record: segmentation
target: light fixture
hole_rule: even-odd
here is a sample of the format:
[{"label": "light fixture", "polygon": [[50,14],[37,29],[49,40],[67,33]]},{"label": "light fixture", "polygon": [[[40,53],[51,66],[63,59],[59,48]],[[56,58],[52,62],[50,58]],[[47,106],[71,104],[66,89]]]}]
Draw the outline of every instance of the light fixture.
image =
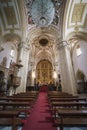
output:
[{"label": "light fixture", "polygon": [[57,79],[57,73],[54,69],[53,74],[53,78],[56,79]]},{"label": "light fixture", "polygon": [[33,69],[32,74],[32,78],[34,79],[36,77],[35,72]]}]

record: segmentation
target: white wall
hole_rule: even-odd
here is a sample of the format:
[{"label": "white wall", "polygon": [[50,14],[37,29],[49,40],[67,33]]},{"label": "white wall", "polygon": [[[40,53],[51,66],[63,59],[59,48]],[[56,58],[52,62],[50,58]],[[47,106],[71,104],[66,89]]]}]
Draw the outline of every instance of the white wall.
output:
[{"label": "white wall", "polygon": [[87,42],[83,41],[81,41],[77,44],[79,44],[82,52],[83,53],[79,56],[76,55],[76,47],[74,50],[73,55],[73,59],[75,74],[79,68],[85,75],[87,80]]},{"label": "white wall", "polygon": [[13,43],[5,43],[1,46],[5,49],[1,52],[0,53],[0,64],[3,60],[3,57],[7,57],[7,62],[6,66],[8,69],[11,61],[11,56],[10,54],[12,46],[13,46],[13,47],[15,51],[15,55],[13,59],[12,60],[12,61],[16,62],[17,56],[17,51],[13,45],[11,44]]}]

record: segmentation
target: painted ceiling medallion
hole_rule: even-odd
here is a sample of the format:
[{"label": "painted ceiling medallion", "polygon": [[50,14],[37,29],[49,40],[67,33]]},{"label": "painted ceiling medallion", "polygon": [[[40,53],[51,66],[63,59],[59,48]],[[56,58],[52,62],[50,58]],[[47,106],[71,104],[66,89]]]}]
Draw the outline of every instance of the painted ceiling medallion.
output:
[{"label": "painted ceiling medallion", "polygon": [[38,26],[42,27],[47,26],[51,24],[54,18],[55,10],[53,2],[50,0],[34,0],[32,4],[31,11],[31,16],[34,23]]}]

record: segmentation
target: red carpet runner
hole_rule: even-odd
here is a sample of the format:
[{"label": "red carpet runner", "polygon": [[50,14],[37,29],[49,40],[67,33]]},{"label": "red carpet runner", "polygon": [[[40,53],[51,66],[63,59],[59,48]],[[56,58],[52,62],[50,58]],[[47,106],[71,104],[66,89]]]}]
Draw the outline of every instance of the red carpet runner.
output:
[{"label": "red carpet runner", "polygon": [[48,86],[41,86],[40,88],[40,92],[47,92],[48,90]]},{"label": "red carpet runner", "polygon": [[56,130],[58,129],[52,126],[53,125],[52,121],[51,114],[49,111],[50,109],[49,108],[49,104],[47,100],[47,93],[45,92],[40,92],[37,100],[33,108],[32,109],[32,110],[29,117],[28,117],[27,121],[22,130]]}]

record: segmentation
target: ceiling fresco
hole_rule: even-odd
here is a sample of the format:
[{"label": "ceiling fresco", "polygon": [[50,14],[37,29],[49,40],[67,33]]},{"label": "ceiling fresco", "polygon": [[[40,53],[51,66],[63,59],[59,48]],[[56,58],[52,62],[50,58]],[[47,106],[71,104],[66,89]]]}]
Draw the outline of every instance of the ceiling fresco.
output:
[{"label": "ceiling fresco", "polygon": [[[31,24],[36,23],[38,26],[38,23],[41,17],[45,18],[44,21],[45,23],[47,20],[47,24],[48,26],[50,22],[51,23],[55,25],[58,25],[59,21],[59,16],[60,18],[63,10],[61,9],[65,7],[64,6],[66,2],[66,0],[62,1],[64,0],[25,0],[25,3],[27,8],[29,24]],[[38,15],[39,13],[39,17]]]},{"label": "ceiling fresco", "polygon": [[[24,42],[31,46],[30,47],[31,51],[33,50],[32,55],[37,59],[43,57],[41,58],[46,58],[50,59],[54,61],[56,56],[56,50],[57,52],[56,44],[58,44],[59,40],[67,39],[68,36],[72,33],[76,31],[76,29],[80,31],[80,32],[84,32],[87,33],[87,0],[51,0],[49,1],[53,4],[52,5],[50,8],[49,4],[46,5],[44,2],[46,2],[46,0],[42,1],[36,0],[0,0],[0,36],[5,36],[6,40],[7,41],[11,41],[12,43],[12,40],[17,41],[19,41],[19,39]],[[48,21],[49,24],[46,25],[49,25],[45,27],[43,26],[37,26],[36,21],[34,21],[31,11],[33,8],[32,6],[34,1],[42,2],[41,5],[43,2],[45,6],[48,11],[45,10],[44,14],[46,15],[42,15],[44,10],[40,9],[40,15],[43,16],[40,22],[41,22],[40,25],[45,24],[46,22],[44,18],[47,17],[49,17],[46,13],[50,14],[50,10],[53,6],[54,10],[53,16],[50,22]],[[38,42],[42,39],[43,41],[43,39],[48,40],[48,43],[45,45],[47,46],[43,46]],[[35,16],[36,14],[35,18],[38,18],[36,13]],[[44,51],[46,55],[44,57]],[[43,5],[40,7],[39,8],[43,7]]]}]

